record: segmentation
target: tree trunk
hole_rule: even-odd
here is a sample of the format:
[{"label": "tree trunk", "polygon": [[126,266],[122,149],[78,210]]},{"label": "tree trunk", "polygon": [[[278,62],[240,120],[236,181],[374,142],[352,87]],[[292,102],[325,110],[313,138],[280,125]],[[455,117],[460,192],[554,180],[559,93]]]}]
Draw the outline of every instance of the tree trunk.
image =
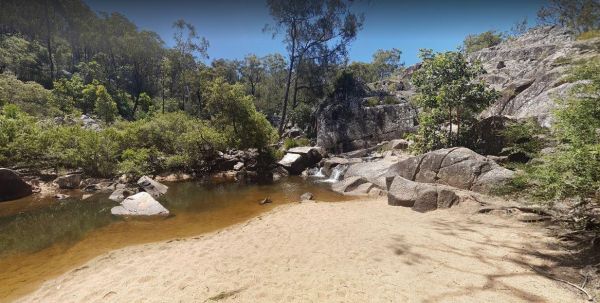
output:
[{"label": "tree trunk", "polygon": [[134,98],[134,106],[132,110],[131,116],[131,120],[134,120],[135,116],[135,113],[137,109],[139,102],[139,100],[140,94],[136,94],[138,95]]},{"label": "tree trunk", "polygon": [[286,122],[287,107],[289,98],[289,92],[291,84],[291,79],[294,67],[295,59],[296,44],[295,21],[292,25],[291,33],[292,43],[290,59],[290,64],[287,77],[284,98],[282,105],[281,115],[281,119],[279,127],[279,135],[283,134]]},{"label": "tree trunk", "polygon": [[50,68],[50,79],[52,83],[54,79],[54,70],[55,68],[53,59],[52,44],[52,35],[50,23],[50,18],[48,5],[49,5],[47,1],[46,0],[45,7],[45,13],[46,33],[47,35],[46,40],[46,44],[49,62]]}]

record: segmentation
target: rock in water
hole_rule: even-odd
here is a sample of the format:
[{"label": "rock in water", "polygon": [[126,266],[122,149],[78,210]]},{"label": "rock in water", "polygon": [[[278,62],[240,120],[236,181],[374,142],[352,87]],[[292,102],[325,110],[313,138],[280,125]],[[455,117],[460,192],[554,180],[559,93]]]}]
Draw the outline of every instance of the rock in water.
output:
[{"label": "rock in water", "polygon": [[138,186],[139,186],[146,192],[153,196],[151,197],[157,198],[166,193],[168,189],[169,188],[165,185],[160,183],[147,176],[142,176],[137,182]]},{"label": "rock in water", "polygon": [[32,190],[31,186],[22,180],[17,174],[17,173],[9,169],[4,168],[0,168],[0,202],[5,201],[18,199],[32,194]]},{"label": "rock in water", "polygon": [[272,200],[268,197],[260,201],[259,202],[260,205],[264,205],[270,203],[272,203]]},{"label": "rock in water", "polygon": [[289,149],[283,159],[279,161],[279,165],[285,168],[290,174],[297,175],[301,174],[307,167],[310,167],[316,164],[326,155],[326,151],[319,147],[314,147],[306,146],[304,147],[298,147]]},{"label": "rock in water", "polygon": [[114,215],[123,216],[165,216],[169,215],[169,211],[157,201],[147,192],[141,192],[134,195],[128,197],[118,206],[112,208],[110,212]]},{"label": "rock in water", "polygon": [[136,193],[138,191],[136,190],[135,190],[123,188],[121,189],[116,189],[109,197],[110,200],[117,202],[121,202],[126,198]]},{"label": "rock in water", "polygon": [[300,198],[302,201],[307,200],[312,200],[314,196],[312,193],[308,192],[307,192],[303,194],[302,194]]},{"label": "rock in water", "polygon": [[54,182],[58,185],[60,189],[74,189],[79,188],[80,184],[81,184],[82,178],[81,174],[70,174],[62,176],[61,176],[57,178]]}]

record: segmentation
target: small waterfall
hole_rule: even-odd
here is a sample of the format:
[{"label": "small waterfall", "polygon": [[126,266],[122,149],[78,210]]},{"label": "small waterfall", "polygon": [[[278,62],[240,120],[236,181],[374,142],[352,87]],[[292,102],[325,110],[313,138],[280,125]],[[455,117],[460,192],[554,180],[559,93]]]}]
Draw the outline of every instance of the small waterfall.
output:
[{"label": "small waterfall", "polygon": [[320,178],[324,178],[326,177],[324,173],[323,172],[323,167],[322,167],[320,168],[319,168],[317,172],[313,175],[313,177]]},{"label": "small waterfall", "polygon": [[330,178],[324,181],[325,182],[330,183],[334,183],[341,180],[346,172],[348,168],[348,165],[344,164],[340,164],[333,168]]}]

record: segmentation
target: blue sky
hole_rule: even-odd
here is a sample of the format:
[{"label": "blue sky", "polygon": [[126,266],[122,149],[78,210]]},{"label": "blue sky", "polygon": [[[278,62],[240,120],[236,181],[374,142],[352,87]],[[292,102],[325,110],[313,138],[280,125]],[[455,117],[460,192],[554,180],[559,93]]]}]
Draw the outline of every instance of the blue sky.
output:
[{"label": "blue sky", "polygon": [[[514,23],[527,17],[531,25],[535,22],[537,10],[547,2],[543,0],[506,0],[502,1],[468,0],[444,1],[440,0],[402,1],[380,0],[373,0],[356,3],[354,10],[365,14],[365,25],[350,48],[351,61],[370,61],[373,53],[378,49],[398,48],[403,51],[402,59],[407,65],[418,62],[417,54],[420,48],[430,48],[437,51],[454,50],[460,45],[466,35],[491,30],[508,31]],[[210,41],[209,54],[211,58],[225,58],[229,59],[242,58],[247,54],[254,53],[260,56],[276,52],[285,53],[285,49],[280,37],[272,38],[271,34],[262,32],[263,26],[271,21],[265,1],[255,0],[219,0],[215,1],[199,0],[172,0],[168,1],[148,0],[144,1],[94,0],[84,0],[94,11],[119,12],[125,15],[142,29],[152,30],[158,33],[168,45],[172,45],[172,24],[176,19],[182,18],[195,25],[200,35],[206,37]]]}]

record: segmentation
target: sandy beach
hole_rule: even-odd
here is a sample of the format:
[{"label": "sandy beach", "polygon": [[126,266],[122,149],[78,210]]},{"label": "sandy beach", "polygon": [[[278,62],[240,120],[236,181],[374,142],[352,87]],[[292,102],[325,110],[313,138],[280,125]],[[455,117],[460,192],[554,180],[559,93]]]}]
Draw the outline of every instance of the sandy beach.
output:
[{"label": "sandy beach", "polygon": [[562,284],[536,274],[527,265],[552,265],[532,255],[537,251],[552,254],[548,246],[554,242],[540,227],[497,216],[474,214],[461,207],[422,214],[406,208],[388,206],[385,199],[334,203],[308,203],[285,205],[249,221],[218,232],[191,238],[134,246],[108,253],[43,284],[40,289],[18,301],[25,302],[545,302],[582,302],[582,296]]}]

